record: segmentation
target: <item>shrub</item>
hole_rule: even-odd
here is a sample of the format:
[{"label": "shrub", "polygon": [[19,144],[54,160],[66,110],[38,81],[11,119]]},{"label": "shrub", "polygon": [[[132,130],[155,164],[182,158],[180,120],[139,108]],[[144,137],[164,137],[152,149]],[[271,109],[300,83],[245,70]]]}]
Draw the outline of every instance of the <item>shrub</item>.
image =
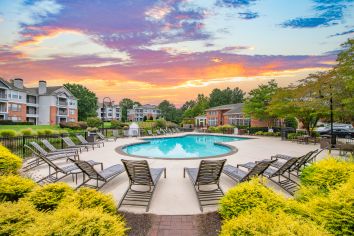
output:
[{"label": "shrub", "polygon": [[51,184],[48,184],[37,188],[26,197],[26,200],[30,201],[38,210],[45,210],[43,211],[51,210],[55,209],[62,200],[66,197],[70,196],[74,192],[72,188],[68,185],[65,183],[55,183]]},{"label": "shrub", "polygon": [[296,118],[291,116],[287,116],[286,118],[285,116],[284,122],[286,127],[291,127],[295,129],[295,131],[298,127],[298,122]]},{"label": "shrub", "polygon": [[354,174],[354,163],[345,161],[331,157],[326,158],[326,159],[316,162],[309,166],[303,169],[300,177],[301,183],[305,186],[317,186],[320,191],[328,192],[329,188],[334,188],[338,185],[346,182],[350,177],[353,172]]},{"label": "shrub", "polygon": [[97,127],[97,128],[101,127],[103,123],[101,119],[97,117],[89,117],[91,118],[87,118],[87,125],[90,127]]},{"label": "shrub", "polygon": [[112,213],[112,214],[116,213],[116,206],[112,196],[111,195],[107,195],[93,189],[87,188],[80,188],[79,190],[75,192],[75,194],[69,196],[62,201],[59,207],[69,207],[73,206],[73,205],[79,209],[96,208],[100,208],[106,213]]},{"label": "shrub", "polygon": [[78,124],[80,123],[74,122],[61,122],[60,125],[61,128],[68,128],[73,130],[77,130],[81,129],[80,125]]},{"label": "shrub", "polygon": [[21,132],[23,136],[30,136],[35,134],[35,130],[34,132],[31,128],[26,128],[28,129],[24,129],[19,132]]},{"label": "shrub", "polygon": [[121,128],[123,125],[123,123],[118,120],[112,120],[111,123],[111,128]]},{"label": "shrub", "polygon": [[16,131],[12,130],[4,130],[0,131],[0,136],[3,137],[15,137],[17,135]]},{"label": "shrub", "polygon": [[79,125],[80,129],[87,129],[88,126],[87,123],[88,122],[80,121],[76,123]]},{"label": "shrub", "polygon": [[271,211],[276,209],[285,205],[285,200],[271,190],[262,185],[257,179],[253,179],[253,180],[239,184],[228,191],[225,196],[221,199],[220,204],[219,212],[224,219],[229,219],[239,215],[244,212],[256,207],[261,207]]},{"label": "shrub", "polygon": [[51,214],[45,214],[37,219],[36,222],[26,229],[25,234],[28,235],[84,235],[82,236],[101,235],[110,236],[125,235],[126,229],[125,223],[122,217],[118,215],[105,214],[101,209],[88,209],[66,208],[60,208]]},{"label": "shrub", "polygon": [[45,135],[50,135],[54,133],[53,130],[48,129],[44,129],[43,131]]},{"label": "shrub", "polygon": [[156,124],[157,128],[166,128],[167,122],[166,124],[166,120],[162,118],[163,119],[160,119],[156,120]]},{"label": "shrub", "polygon": [[18,172],[22,165],[22,159],[16,155],[12,153],[6,148],[4,146],[0,145],[0,175],[10,174],[14,174]]},{"label": "shrub", "polygon": [[37,217],[41,216],[41,213],[37,212],[32,204],[24,201],[18,201],[20,202],[13,203],[7,202],[0,204],[0,235],[19,235],[23,233],[25,229],[35,221]]},{"label": "shrub", "polygon": [[280,235],[314,235],[318,236],[325,235],[331,235],[323,229],[310,222],[304,220],[287,214],[281,211],[271,212],[257,207],[248,212],[242,214],[236,218],[231,219],[227,221],[223,224],[222,229],[220,235],[223,236],[238,235],[236,236],[249,235],[267,235],[271,236]]},{"label": "shrub", "polygon": [[32,191],[37,185],[33,180],[14,175],[11,175],[7,176],[0,176],[0,201],[16,201]]},{"label": "shrub", "polygon": [[0,120],[0,125],[34,125],[34,123],[32,122],[22,122],[18,121],[6,120]]}]

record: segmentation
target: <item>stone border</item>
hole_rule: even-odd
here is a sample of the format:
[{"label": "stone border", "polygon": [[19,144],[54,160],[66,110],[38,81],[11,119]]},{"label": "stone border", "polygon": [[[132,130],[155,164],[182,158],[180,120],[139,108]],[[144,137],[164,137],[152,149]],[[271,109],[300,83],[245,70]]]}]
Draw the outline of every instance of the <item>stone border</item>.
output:
[{"label": "stone border", "polygon": [[[193,135],[208,136],[217,136],[236,137],[240,137],[238,136],[223,135],[203,134],[184,134],[184,135],[168,137],[169,136],[159,137],[153,137],[143,138],[145,139],[140,138],[141,142],[137,142],[123,145],[116,148],[115,149],[115,150],[118,154],[123,156],[130,157],[148,159],[170,160],[196,160],[213,158],[217,158],[229,156],[233,154],[237,153],[238,149],[234,146],[227,144],[219,142],[216,142],[213,144],[226,147],[230,149],[230,151],[224,154],[217,155],[213,156],[200,157],[180,158],[168,158],[148,156],[141,156],[128,154],[123,151],[124,148],[130,146],[138,144],[150,143],[149,142],[144,140],[154,139],[169,138],[173,138],[184,137]],[[253,139],[248,137],[244,139]]]}]

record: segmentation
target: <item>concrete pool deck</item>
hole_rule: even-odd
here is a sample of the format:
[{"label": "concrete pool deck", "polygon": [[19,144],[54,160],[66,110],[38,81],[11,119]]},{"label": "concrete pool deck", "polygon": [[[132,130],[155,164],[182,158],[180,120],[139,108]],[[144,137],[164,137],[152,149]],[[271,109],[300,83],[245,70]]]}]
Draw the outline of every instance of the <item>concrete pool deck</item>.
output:
[{"label": "concrete pool deck", "polygon": [[[183,215],[200,214],[199,204],[189,177],[183,178],[183,167],[199,167],[200,159],[184,160],[175,160],[153,159],[141,158],[126,156],[117,153],[115,149],[119,146],[137,142],[140,142],[139,138],[121,138],[114,142],[105,142],[105,146],[88,152],[83,152],[80,156],[80,160],[93,160],[102,162],[105,168],[115,164],[122,164],[121,159],[134,160],[148,160],[149,166],[157,168],[164,167],[167,169],[167,179],[161,177],[151,202],[149,213],[161,215]],[[236,147],[238,151],[226,157],[210,158],[207,160],[227,159],[226,164],[235,165],[252,161],[262,160],[276,154],[284,154],[296,156],[302,155],[312,150],[319,148],[319,145],[310,144],[306,145],[288,141],[281,141],[279,137],[256,137],[252,136],[252,139],[230,142],[228,144]],[[117,204],[128,187],[128,178],[125,172],[104,186],[101,191],[105,193],[112,194]],[[42,165],[28,172],[28,175],[36,180],[48,173],[48,165]],[[235,182],[227,176],[222,174],[220,181],[221,188],[226,192],[230,188],[235,186]],[[145,207],[129,206],[123,206],[119,210],[137,213],[145,213]],[[275,191],[288,196],[285,191],[281,190],[278,186],[270,182],[266,184]],[[71,175],[61,180],[73,186],[75,186],[71,179]],[[204,207],[204,212],[215,211],[217,206]],[[56,162],[59,165],[69,164],[63,160]],[[319,159],[327,155],[325,151],[319,155]],[[83,181],[79,177],[78,184]],[[244,138],[250,136],[240,136]],[[175,134],[177,136],[184,134]]]}]

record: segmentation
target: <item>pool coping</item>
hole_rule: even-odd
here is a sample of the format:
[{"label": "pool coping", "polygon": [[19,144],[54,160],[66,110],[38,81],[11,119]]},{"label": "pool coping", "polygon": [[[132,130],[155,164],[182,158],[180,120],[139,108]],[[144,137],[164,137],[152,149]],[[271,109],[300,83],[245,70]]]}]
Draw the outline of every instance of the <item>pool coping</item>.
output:
[{"label": "pool coping", "polygon": [[217,158],[229,156],[238,152],[238,150],[236,146],[235,146],[220,142],[216,142],[213,144],[226,147],[230,149],[231,150],[227,153],[213,156],[200,157],[180,158],[170,158],[156,157],[150,156],[152,157],[134,155],[125,153],[123,150],[126,147],[134,145],[139,144],[149,143],[149,141],[144,141],[147,139],[172,138],[176,138],[188,136],[193,136],[197,135],[204,136],[221,136],[236,137],[248,139],[253,139],[253,138],[228,135],[212,134],[182,134],[184,135],[172,136],[156,136],[144,138],[139,138],[140,141],[120,146],[118,146],[115,150],[118,154],[123,156],[130,157],[146,159],[171,160],[199,160],[204,159]]}]

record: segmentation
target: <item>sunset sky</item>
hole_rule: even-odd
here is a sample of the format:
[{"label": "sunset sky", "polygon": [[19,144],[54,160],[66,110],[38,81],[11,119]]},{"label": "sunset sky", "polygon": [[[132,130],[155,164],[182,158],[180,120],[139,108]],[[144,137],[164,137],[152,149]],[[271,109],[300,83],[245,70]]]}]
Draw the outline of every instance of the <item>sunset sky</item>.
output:
[{"label": "sunset sky", "polygon": [[126,97],[145,103],[158,104],[161,100],[166,99],[179,105],[201,93],[207,94],[214,88],[239,87],[247,91],[274,78],[280,85],[284,86],[303,78],[309,73],[327,69],[333,65],[341,43],[354,36],[354,0],[164,0],[44,0],[40,1],[22,0],[0,0],[0,77],[7,79],[18,77],[22,78],[27,86],[36,86],[39,80],[46,80],[49,85],[58,85],[69,82],[83,84],[95,92],[99,98],[109,96],[116,101]]}]

